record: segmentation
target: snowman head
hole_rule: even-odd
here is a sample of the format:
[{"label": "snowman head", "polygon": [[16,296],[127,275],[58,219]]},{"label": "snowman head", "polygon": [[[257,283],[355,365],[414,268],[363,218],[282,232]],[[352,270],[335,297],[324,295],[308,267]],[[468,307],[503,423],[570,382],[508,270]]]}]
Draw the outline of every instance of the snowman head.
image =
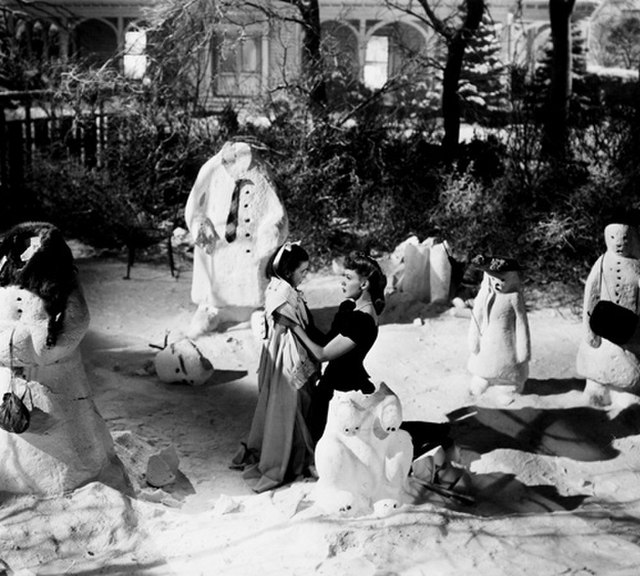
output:
[{"label": "snowman head", "polygon": [[607,251],[616,255],[629,258],[640,258],[640,236],[636,227],[628,223],[614,223],[607,224],[604,231],[605,242]]},{"label": "snowman head", "polygon": [[483,255],[478,255],[472,259],[472,266],[484,271],[483,280],[490,289],[498,293],[510,293],[519,291],[522,285],[521,272],[522,268],[516,259],[497,256]]},{"label": "snowman head", "polygon": [[505,271],[507,272],[495,273],[486,273],[490,287],[496,292],[505,294],[516,292],[520,289],[522,284],[520,274],[518,271]]},{"label": "snowman head", "polygon": [[155,356],[154,363],[157,375],[161,381],[169,383],[182,383],[194,386],[202,385],[210,378],[214,371],[212,363],[203,354],[195,343],[186,337],[168,345]]},{"label": "snowman head", "polygon": [[366,412],[354,399],[355,393],[349,392],[341,392],[335,391],[333,399],[329,407],[329,412],[327,424],[327,428],[336,433],[346,436],[354,436],[358,434],[360,430],[362,422]]}]

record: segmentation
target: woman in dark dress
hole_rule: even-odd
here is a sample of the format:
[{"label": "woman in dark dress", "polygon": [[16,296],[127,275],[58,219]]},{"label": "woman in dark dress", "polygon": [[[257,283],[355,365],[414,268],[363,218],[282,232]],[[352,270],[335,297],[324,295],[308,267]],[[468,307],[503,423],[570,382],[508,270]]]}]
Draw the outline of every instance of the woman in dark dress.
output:
[{"label": "woman in dark dress", "polygon": [[384,308],[384,291],[386,284],[386,278],[375,259],[358,252],[350,254],[345,260],[342,284],[342,289],[346,299],[340,306],[326,339],[326,344],[322,345],[312,340],[307,333],[297,326],[294,330],[296,334],[319,361],[328,363],[320,380],[313,393],[308,424],[313,438],[316,442],[323,434],[327,418],[329,404],[335,390],[342,391],[358,390],[366,394],[374,393],[375,388],[363,364],[365,358],[377,338],[378,332],[378,316]]}]

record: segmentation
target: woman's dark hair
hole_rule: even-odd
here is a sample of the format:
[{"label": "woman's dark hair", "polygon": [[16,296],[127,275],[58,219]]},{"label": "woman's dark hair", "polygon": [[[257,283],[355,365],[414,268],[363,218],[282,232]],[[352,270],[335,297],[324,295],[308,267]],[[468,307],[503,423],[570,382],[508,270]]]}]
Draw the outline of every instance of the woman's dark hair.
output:
[{"label": "woman's dark hair", "polygon": [[373,258],[361,252],[352,252],[346,258],[344,262],[344,268],[355,271],[361,277],[366,278],[369,282],[369,291],[377,314],[381,313],[385,306],[385,302],[384,291],[386,287],[387,281],[386,277],[377,261]]},{"label": "woman's dark hair", "polygon": [[[62,327],[68,298],[72,291],[78,286],[76,269],[73,256],[60,231],[52,224],[45,222],[26,222],[14,226],[0,238],[0,286],[16,285],[33,293],[42,298],[49,320],[47,345],[54,346]],[[26,256],[31,249],[31,255]]]},{"label": "woman's dark hair", "polygon": [[306,250],[296,243],[287,242],[278,248],[268,261],[266,272],[268,278],[278,277],[284,280],[292,285],[292,279],[294,271],[303,263],[309,261],[309,255]]}]

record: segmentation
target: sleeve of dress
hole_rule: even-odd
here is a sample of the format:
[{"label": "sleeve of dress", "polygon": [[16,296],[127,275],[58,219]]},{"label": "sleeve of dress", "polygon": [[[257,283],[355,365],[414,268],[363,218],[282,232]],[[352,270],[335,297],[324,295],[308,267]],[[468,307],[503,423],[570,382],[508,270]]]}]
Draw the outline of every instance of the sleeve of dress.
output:
[{"label": "sleeve of dress", "polygon": [[371,320],[370,316],[361,312],[352,312],[344,315],[340,320],[338,327],[338,333],[350,339],[357,344],[361,341],[363,337],[366,333],[369,327]]},{"label": "sleeve of dress", "polygon": [[325,346],[329,340],[328,341],[327,335],[323,332],[316,326],[314,318],[310,310],[307,309],[308,323],[305,330],[310,339],[314,342],[321,346]]},{"label": "sleeve of dress", "polygon": [[278,323],[278,319],[282,317],[285,321],[284,324],[288,323],[292,323],[298,325],[300,324],[299,320],[298,320],[295,308],[291,304],[287,302],[283,302],[282,304],[275,308],[272,312],[274,322]]}]

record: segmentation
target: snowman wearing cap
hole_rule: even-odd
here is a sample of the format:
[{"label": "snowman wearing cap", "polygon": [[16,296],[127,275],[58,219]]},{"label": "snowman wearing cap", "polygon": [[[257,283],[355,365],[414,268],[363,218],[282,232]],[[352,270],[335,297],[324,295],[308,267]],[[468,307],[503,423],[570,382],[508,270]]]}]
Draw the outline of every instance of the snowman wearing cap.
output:
[{"label": "snowman wearing cap", "polygon": [[504,387],[506,392],[516,391],[521,392],[528,376],[531,353],[530,334],[520,275],[521,268],[515,259],[482,255],[474,258],[471,264],[483,271],[483,278],[479,292],[474,301],[469,336],[470,357],[468,361],[468,368],[472,375],[470,392],[474,395],[480,395],[490,386]]}]

